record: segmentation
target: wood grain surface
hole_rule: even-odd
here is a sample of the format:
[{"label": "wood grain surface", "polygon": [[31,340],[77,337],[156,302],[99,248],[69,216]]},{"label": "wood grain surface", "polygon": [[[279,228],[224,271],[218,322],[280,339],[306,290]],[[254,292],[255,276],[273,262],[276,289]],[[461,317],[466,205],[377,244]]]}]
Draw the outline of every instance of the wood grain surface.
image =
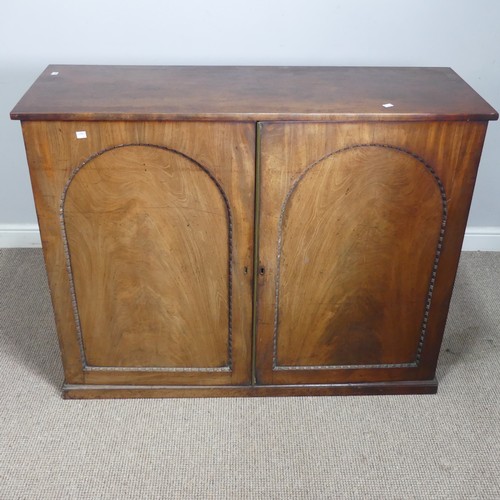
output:
[{"label": "wood grain surface", "polygon": [[375,365],[413,363],[416,359],[432,271],[438,248],[442,223],[445,217],[442,196],[437,180],[421,161],[401,151],[377,146],[361,146],[336,153],[310,166],[296,182],[283,206],[280,227],[276,283],[278,298],[275,309],[276,366]]},{"label": "wood grain surface", "polygon": [[[248,124],[175,123],[23,122],[30,170],[67,383],[219,384],[250,383],[251,369],[254,177],[254,125]],[[80,315],[87,365],[80,352],[77,326],[60,217],[60,205],[67,186],[64,213],[76,295],[76,306]],[[197,370],[201,368],[218,369],[229,365],[228,330],[229,312],[228,265],[232,270],[232,365],[223,371]],[[232,255],[229,263],[228,207],[232,217]],[[86,131],[87,139],[76,138],[76,131]],[[117,147],[125,144],[143,144],[139,146]],[[227,208],[222,192],[227,196]]]},{"label": "wood grain surface", "polygon": [[233,121],[288,120],[397,121],[498,119],[498,113],[449,68],[359,67],[231,67],[50,65],[11,112],[13,119],[32,120],[194,120]]},{"label": "wood grain surface", "polygon": [[[256,357],[258,382],[269,384],[319,383],[430,379],[434,377],[435,363],[444,328],[486,125],[481,123],[435,123],[426,124],[264,123],[260,125],[260,176],[261,182],[259,224],[260,239],[258,264],[266,271],[259,276]],[[433,269],[443,216],[443,203],[438,178],[446,197],[447,221],[434,282]],[[427,306],[429,311],[424,342],[416,360],[420,331]],[[415,366],[382,366],[417,361]],[[433,300],[426,305],[431,284]],[[390,146],[386,147],[358,147],[365,144]],[[434,169],[434,176],[422,162]]]},{"label": "wood grain surface", "polygon": [[64,384],[63,389],[63,398],[68,399],[103,399],[126,398],[177,398],[214,397],[236,397],[323,396],[370,395],[434,394],[437,392],[437,379],[428,380],[342,384],[261,385],[204,386],[141,386],[82,385]]},{"label": "wood grain surface", "polygon": [[202,166],[178,153],[157,147],[130,145],[109,150],[93,158],[77,170],[66,192],[63,214],[85,355],[89,366],[172,367],[202,368],[231,367],[231,280],[230,252],[232,246],[230,209],[226,204],[225,194]]}]

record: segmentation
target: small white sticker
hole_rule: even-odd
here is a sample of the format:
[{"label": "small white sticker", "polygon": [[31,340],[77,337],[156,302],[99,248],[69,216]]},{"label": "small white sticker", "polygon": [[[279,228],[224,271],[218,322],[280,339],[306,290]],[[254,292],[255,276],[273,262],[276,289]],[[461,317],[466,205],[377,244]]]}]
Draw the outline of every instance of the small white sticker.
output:
[{"label": "small white sticker", "polygon": [[60,73],[57,71],[53,71],[55,72],[51,72],[51,76],[56,76]]},{"label": "small white sticker", "polygon": [[76,131],[76,138],[79,139],[85,139],[87,138],[87,134],[86,131]]},{"label": "small white sticker", "polygon": [[385,108],[391,108],[395,106],[391,103],[386,103],[382,105]]}]

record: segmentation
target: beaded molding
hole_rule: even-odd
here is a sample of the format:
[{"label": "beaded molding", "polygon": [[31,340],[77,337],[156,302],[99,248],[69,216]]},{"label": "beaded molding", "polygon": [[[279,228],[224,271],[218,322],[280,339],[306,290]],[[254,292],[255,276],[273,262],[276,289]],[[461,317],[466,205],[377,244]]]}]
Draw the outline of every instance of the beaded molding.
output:
[{"label": "beaded molding", "polygon": [[[447,220],[448,210],[446,195],[443,183],[433,168],[420,157],[414,153],[398,147],[386,144],[359,144],[346,147],[327,154],[308,166],[297,178],[288,192],[282,205],[278,226],[277,259],[275,285],[275,306],[273,340],[273,371],[312,370],[376,369],[395,368],[415,368],[419,366],[424,343],[426,337],[428,321],[432,298]],[[368,364],[346,365],[321,365],[315,366],[303,365],[299,366],[277,365],[277,347],[279,304],[280,268],[282,245],[282,228],[284,216],[288,202],[300,182],[310,170],[323,161],[337,154],[362,147],[372,147],[390,149],[407,155],[415,159],[424,166],[434,179],[440,191],[442,206],[442,216],[439,236],[427,293],[424,314],[420,330],[420,336],[414,362],[405,363]]]},{"label": "beaded molding", "polygon": [[[171,148],[152,144],[131,143],[129,144],[121,144],[109,147],[92,154],[72,171],[64,187],[60,203],[59,214],[66,265],[69,280],[72,305],[82,366],[85,371],[131,371],[154,372],[232,372],[232,271],[233,243],[232,239],[233,231],[232,216],[228,198],[219,182],[209,170],[197,161],[183,153]],[[64,207],[68,190],[76,175],[88,164],[97,157],[109,151],[129,146],[152,147],[176,154],[186,159],[201,169],[213,181],[220,193],[225,203],[228,226],[228,365],[220,367],[202,367],[198,368],[188,367],[143,367],[129,366],[125,367],[115,366],[94,366],[87,363],[76,294],[71,261],[71,254],[67,237],[66,226],[64,215]]]}]

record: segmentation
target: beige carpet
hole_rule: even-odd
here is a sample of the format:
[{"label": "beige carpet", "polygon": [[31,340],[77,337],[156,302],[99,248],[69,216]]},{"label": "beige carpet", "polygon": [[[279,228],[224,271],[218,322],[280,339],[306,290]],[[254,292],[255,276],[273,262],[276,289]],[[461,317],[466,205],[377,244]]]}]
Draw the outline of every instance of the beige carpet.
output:
[{"label": "beige carpet", "polygon": [[0,500],[21,499],[252,499],[500,499],[500,253],[463,253],[438,372],[439,390],[437,396],[412,396],[239,399],[79,401],[65,401],[60,398],[62,374],[41,250],[0,250]]}]

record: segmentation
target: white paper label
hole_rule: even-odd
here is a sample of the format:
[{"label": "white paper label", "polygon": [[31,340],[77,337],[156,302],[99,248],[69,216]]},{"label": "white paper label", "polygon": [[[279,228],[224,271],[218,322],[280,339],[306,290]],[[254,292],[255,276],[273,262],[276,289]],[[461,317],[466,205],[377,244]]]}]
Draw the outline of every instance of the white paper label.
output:
[{"label": "white paper label", "polygon": [[386,103],[382,105],[385,108],[390,108],[395,106],[391,103]]},{"label": "white paper label", "polygon": [[87,134],[86,131],[76,131],[76,138],[79,139],[85,139],[87,138]]},{"label": "white paper label", "polygon": [[60,73],[57,71],[53,71],[55,72],[51,72],[51,76],[56,76]]}]

